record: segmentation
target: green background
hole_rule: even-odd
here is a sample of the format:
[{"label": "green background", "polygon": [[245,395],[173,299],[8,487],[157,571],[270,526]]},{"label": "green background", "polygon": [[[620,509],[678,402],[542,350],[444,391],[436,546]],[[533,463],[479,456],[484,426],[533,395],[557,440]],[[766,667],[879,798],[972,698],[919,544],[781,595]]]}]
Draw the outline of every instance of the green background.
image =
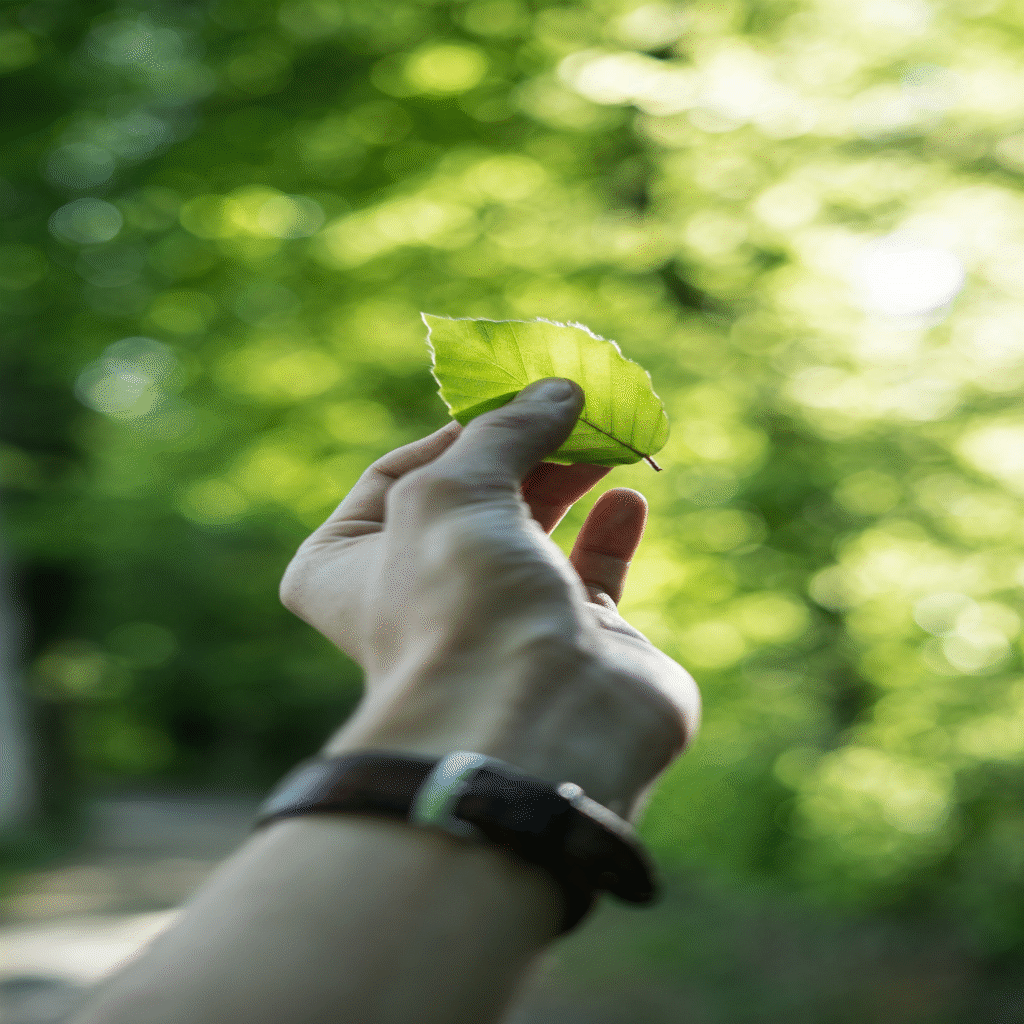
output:
[{"label": "green background", "polygon": [[[60,814],[95,786],[265,787],[327,736],[359,700],[360,671],[277,603],[277,583],[292,553],[374,458],[445,423],[418,314],[582,321],[648,369],[673,425],[656,474],[645,463],[615,469],[601,486],[635,486],[650,500],[650,526],[628,581],[622,614],[695,674],[705,697],[705,723],[694,748],[665,774],[641,830],[665,870],[714,878],[737,891],[768,889],[840,917],[934,923],[985,977],[1007,986],[1024,950],[1024,694],[1020,642],[1024,547],[1024,343],[1024,76],[1019,61],[1024,5],[1007,0],[917,0],[530,4],[507,0],[426,3],[296,2],[122,5],[39,1],[2,8],[0,463],[4,535],[29,633],[21,659],[49,814]],[[594,494],[569,515],[554,537],[567,551]],[[948,999],[912,1015],[885,1019],[947,1020]],[[647,958],[683,956],[669,933]]]}]

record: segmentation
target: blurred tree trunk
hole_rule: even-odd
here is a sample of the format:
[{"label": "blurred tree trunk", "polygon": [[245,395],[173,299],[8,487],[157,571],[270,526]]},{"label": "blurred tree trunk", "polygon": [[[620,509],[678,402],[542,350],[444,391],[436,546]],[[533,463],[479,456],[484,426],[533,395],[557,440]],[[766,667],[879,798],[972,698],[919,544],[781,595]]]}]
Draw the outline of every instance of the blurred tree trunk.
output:
[{"label": "blurred tree trunk", "polygon": [[20,682],[20,657],[22,646],[22,620],[16,608],[4,543],[2,524],[0,519],[0,836],[25,823],[35,807],[37,797],[25,711]]}]

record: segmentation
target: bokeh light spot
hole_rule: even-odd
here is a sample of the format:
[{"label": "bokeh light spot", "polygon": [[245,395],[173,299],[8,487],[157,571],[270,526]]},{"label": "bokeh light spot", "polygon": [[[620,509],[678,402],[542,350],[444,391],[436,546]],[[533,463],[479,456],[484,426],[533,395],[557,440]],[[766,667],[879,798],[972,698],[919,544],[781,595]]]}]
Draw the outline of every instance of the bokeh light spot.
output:
[{"label": "bokeh light spot", "polygon": [[45,174],[47,179],[51,184],[70,190],[82,190],[91,189],[109,180],[115,170],[115,160],[109,151],[101,147],[86,143],[72,143],[61,147],[52,152],[46,161]]},{"label": "bokeh light spot", "polygon": [[143,337],[130,337],[108,346],[101,357],[84,368],[78,376],[75,386],[75,394],[83,404],[113,419],[130,420],[145,416],[160,405],[163,399],[166,381],[177,363],[172,349],[154,339]]},{"label": "bokeh light spot", "polygon": [[870,244],[860,258],[853,273],[853,281],[861,305],[867,310],[891,316],[904,316],[926,313],[950,302],[962,290],[966,277],[964,264],[958,256],[947,250],[918,243],[898,235],[892,235]]},{"label": "bokeh light spot", "polygon": [[487,71],[487,59],[481,50],[467,45],[446,43],[442,44],[430,44],[412,53],[405,62],[404,75],[410,86],[419,92],[429,94],[448,95],[466,92],[480,83]]},{"label": "bokeh light spot", "polygon": [[112,204],[96,198],[82,198],[64,205],[54,212],[49,221],[49,231],[55,236],[64,240],[83,245],[96,244],[110,241],[118,235],[123,225],[122,213]]}]

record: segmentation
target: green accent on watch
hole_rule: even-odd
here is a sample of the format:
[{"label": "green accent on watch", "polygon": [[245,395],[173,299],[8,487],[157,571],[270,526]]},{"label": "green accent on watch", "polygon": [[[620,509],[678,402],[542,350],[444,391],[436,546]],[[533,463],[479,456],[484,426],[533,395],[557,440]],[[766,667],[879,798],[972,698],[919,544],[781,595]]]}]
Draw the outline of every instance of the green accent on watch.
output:
[{"label": "green accent on watch", "polygon": [[453,811],[464,790],[466,781],[481,767],[491,760],[487,756],[470,751],[455,751],[438,761],[436,765],[417,792],[410,808],[408,820],[419,825],[437,827],[463,838],[479,837],[480,833],[476,827],[455,817]]}]

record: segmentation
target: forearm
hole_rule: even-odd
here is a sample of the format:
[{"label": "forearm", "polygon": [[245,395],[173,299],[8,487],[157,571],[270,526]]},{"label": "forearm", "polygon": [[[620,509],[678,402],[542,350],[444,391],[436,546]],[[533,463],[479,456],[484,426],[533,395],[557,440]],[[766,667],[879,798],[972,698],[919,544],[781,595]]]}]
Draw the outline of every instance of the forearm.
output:
[{"label": "forearm", "polygon": [[[700,714],[693,679],[622,621],[615,610],[627,567],[642,534],[645,505],[633,491],[624,516],[606,501],[590,512],[569,562],[546,535],[604,472],[598,467],[557,467],[535,478],[530,469],[566,439],[585,401],[577,385],[572,402],[536,402],[538,391],[527,389],[521,405],[476,419],[463,434],[456,424],[374,462],[327,522],[300,547],[281,584],[282,601],[365,668],[367,692],[362,707],[325,749],[328,754],[373,749],[444,756],[458,749],[491,756],[551,783],[574,781],[593,799],[630,820],[652,783],[685,745]],[[174,926],[107,984],[76,1024],[486,1024],[500,1017],[535,959],[561,928],[564,906],[558,884],[547,873],[502,851],[398,822],[338,813],[274,823],[251,839],[195,896]]]},{"label": "forearm", "polygon": [[339,815],[279,821],[255,836],[223,866],[183,911],[180,920],[102,989],[75,1024],[281,1024],[338,1024],[351,1021],[363,1024],[482,1024],[499,1020],[537,955],[556,933],[561,913],[560,890],[542,869],[515,861],[501,850],[470,845],[447,835],[385,820]]},{"label": "forearm", "polygon": [[[280,821],[257,833],[196,895],[175,925],[105,987],[97,1001],[75,1024],[342,1024],[482,1024],[499,1019],[538,954],[557,935],[563,915],[562,891],[547,872],[494,848],[400,822],[337,813]],[[551,782],[575,781],[597,800],[629,817],[642,785],[655,774],[643,766],[672,736],[654,727],[648,709],[618,675],[599,668],[591,658],[551,653],[544,667],[507,661],[486,680],[492,699],[472,701],[464,687],[481,684],[480,676],[417,677],[406,686],[394,686],[394,700],[366,701],[324,749],[327,754],[378,748],[441,756],[459,749],[490,754]],[[444,715],[434,706],[436,694],[458,697]]]}]

